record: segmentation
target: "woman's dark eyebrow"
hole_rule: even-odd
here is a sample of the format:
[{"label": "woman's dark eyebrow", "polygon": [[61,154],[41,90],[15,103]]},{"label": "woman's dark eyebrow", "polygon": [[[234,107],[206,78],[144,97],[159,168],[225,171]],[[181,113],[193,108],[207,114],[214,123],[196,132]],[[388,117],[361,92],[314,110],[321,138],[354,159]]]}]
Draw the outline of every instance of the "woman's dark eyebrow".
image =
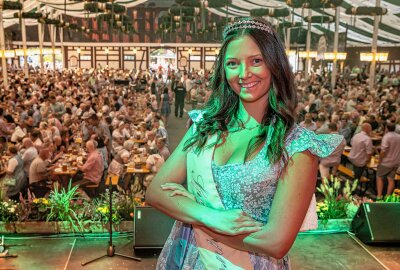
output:
[{"label": "woman's dark eyebrow", "polygon": [[[255,54],[257,55],[253,55],[247,56],[250,58],[258,57],[262,57],[262,55],[260,54]],[[227,57],[229,58],[225,58],[225,60],[235,60],[238,58],[232,57]]]}]

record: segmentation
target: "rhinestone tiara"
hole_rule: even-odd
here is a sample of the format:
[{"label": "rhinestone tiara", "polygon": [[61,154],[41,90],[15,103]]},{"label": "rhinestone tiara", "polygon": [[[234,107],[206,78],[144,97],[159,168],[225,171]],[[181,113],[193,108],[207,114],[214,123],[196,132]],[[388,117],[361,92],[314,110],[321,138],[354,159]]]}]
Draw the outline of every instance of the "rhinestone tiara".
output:
[{"label": "rhinestone tiara", "polygon": [[270,34],[272,34],[273,33],[271,27],[261,22],[252,20],[250,19],[244,19],[246,20],[241,20],[229,25],[224,29],[223,34],[223,39],[225,39],[230,32],[239,29],[248,29],[246,28],[258,29],[266,32]]}]

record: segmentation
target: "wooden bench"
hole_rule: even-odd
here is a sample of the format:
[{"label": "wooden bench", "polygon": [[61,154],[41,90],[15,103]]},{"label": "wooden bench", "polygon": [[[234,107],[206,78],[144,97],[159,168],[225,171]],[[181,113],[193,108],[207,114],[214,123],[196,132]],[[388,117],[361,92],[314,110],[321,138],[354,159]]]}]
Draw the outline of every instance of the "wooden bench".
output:
[{"label": "wooden bench", "polygon": [[[354,171],[347,167],[341,164],[340,164],[338,168],[338,171],[345,175],[346,175],[354,179]],[[365,183],[370,181],[371,180],[364,176],[362,176],[359,182],[365,182]]]}]

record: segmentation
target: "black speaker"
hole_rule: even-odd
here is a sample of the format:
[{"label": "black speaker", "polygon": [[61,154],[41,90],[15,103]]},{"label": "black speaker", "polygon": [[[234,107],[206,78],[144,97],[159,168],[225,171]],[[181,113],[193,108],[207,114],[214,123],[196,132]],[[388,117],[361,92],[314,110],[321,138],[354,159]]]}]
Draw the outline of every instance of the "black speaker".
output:
[{"label": "black speaker", "polygon": [[133,245],[134,249],[159,248],[163,247],[166,240],[170,233],[175,220],[171,218],[154,208],[150,207],[136,207],[136,210],[134,222],[134,243]]},{"label": "black speaker", "polygon": [[359,208],[359,209],[351,223],[351,229],[361,241],[367,244],[399,243],[400,243],[400,203],[363,203]]}]

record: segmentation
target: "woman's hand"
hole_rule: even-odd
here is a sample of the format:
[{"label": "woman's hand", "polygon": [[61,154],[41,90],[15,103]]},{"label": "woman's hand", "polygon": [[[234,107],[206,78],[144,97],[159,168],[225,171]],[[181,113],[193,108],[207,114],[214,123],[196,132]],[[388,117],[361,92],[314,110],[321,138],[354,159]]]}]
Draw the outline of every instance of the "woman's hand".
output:
[{"label": "woman's hand", "polygon": [[220,210],[210,209],[210,212],[205,215],[202,221],[205,226],[217,233],[232,236],[253,233],[262,230],[263,224],[256,221],[243,211],[239,209],[225,210]]},{"label": "woman's hand", "polygon": [[161,186],[162,190],[169,190],[173,191],[170,195],[171,197],[176,196],[183,196],[188,198],[194,201],[196,201],[194,196],[185,188],[181,185],[176,183],[166,183],[162,185]]}]

